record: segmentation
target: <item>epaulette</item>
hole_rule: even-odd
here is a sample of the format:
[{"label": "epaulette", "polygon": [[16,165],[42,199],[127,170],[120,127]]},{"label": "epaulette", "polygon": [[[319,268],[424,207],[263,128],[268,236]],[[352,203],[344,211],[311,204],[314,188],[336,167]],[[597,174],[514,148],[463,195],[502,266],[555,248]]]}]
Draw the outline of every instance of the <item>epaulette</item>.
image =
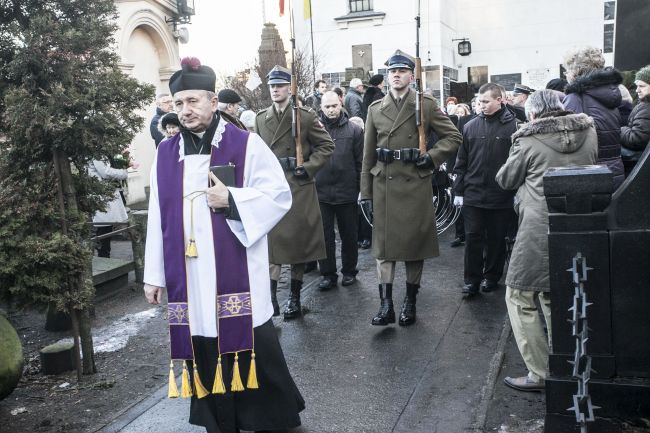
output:
[{"label": "epaulette", "polygon": [[259,116],[264,114],[265,115],[267,111],[268,111],[270,107],[266,107],[268,108],[261,109],[258,113],[257,111],[256,117],[260,117]]},{"label": "epaulette", "polygon": [[369,106],[370,107],[372,107],[373,105],[377,105],[376,104],[381,102],[382,100],[383,102],[383,98],[379,99],[378,99],[372,102]]},{"label": "epaulette", "polygon": [[315,109],[314,111],[312,107],[307,107],[303,106],[299,108],[302,110],[310,113],[315,113]]}]

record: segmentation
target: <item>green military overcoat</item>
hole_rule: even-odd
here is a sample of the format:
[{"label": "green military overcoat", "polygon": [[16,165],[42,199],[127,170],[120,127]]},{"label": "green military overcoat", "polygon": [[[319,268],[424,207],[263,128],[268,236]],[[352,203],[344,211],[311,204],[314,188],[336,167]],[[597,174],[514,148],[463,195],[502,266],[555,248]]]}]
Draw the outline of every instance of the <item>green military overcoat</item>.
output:
[{"label": "green military overcoat", "polygon": [[[314,179],[315,173],[326,164],[334,150],[333,141],[313,110],[300,108],[301,141],[304,160],[304,167],[309,177],[305,180],[296,179],[292,171],[284,171],[292,193],[292,205],[290,210],[268,235],[269,261],[273,264],[295,264],[318,260],[326,257],[323,226]],[[296,156],[294,139],[292,135],[292,109],[288,107],[279,119],[276,109],[272,106],[256,114],[255,129],[278,158]]]},{"label": "green military overcoat", "polygon": [[[399,160],[387,164],[377,160],[376,148],[387,148],[393,150],[418,147],[418,132],[415,119],[415,91],[409,90],[399,109],[390,94],[370,105],[368,112],[365,132],[364,155],[361,176],[361,199],[373,199],[373,224],[372,253],[378,259],[393,261],[410,261],[421,260],[439,255],[435,218],[432,182],[433,169],[417,169],[414,163],[405,163]],[[439,139],[428,152],[435,165],[436,169],[455,153],[462,141],[462,136],[449,119],[439,110],[434,98],[425,95],[424,103],[425,129],[427,135],[434,131]]]}]

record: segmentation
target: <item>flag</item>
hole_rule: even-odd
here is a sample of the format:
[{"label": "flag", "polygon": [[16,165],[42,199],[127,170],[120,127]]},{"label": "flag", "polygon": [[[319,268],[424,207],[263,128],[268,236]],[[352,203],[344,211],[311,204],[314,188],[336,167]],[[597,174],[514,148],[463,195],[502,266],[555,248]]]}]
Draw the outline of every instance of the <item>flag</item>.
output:
[{"label": "flag", "polygon": [[303,7],[304,13],[304,20],[311,19],[311,0],[304,0],[304,9]]},{"label": "flag", "polygon": [[256,70],[252,70],[248,79],[245,85],[247,89],[251,90],[249,91],[254,91],[262,82]]},{"label": "flag", "polygon": [[284,14],[284,0],[279,0],[279,14],[281,18]]}]

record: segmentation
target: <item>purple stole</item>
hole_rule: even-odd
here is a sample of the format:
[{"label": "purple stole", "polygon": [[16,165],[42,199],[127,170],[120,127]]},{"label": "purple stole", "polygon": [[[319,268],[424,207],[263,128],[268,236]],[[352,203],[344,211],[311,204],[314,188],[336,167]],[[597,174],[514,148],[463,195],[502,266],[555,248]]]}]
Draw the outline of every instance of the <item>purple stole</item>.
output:
[{"label": "purple stole", "polygon": [[[180,133],[171,139],[161,143],[158,149],[157,164],[157,178],[163,240],[165,273],[168,295],[168,310],[169,330],[172,360],[194,360],[189,319],[187,288],[186,260],[197,260],[185,256],[186,242],[184,238],[183,203],[183,178],[184,162],[179,160]],[[217,317],[218,345],[219,354],[232,353],[253,349],[253,321],[246,248],[239,241],[229,228],[223,213],[211,213],[216,273],[216,288],[215,313]],[[235,168],[235,187],[241,188],[243,183],[246,148],[249,133],[227,124],[218,147],[211,146],[210,166],[234,164]]]}]

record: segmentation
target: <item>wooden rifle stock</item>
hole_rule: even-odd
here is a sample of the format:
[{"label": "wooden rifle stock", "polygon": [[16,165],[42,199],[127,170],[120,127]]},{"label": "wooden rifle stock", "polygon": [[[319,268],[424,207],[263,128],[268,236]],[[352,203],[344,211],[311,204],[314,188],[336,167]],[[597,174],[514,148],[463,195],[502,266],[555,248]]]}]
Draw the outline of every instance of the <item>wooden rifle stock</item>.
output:
[{"label": "wooden rifle stock", "polygon": [[296,150],[296,165],[299,167],[303,166],[304,161],[303,156],[301,140],[300,121],[300,113],[298,104],[297,91],[297,83],[296,76],[292,74],[291,81],[291,90],[292,112],[292,134],[294,138],[295,142]]},{"label": "wooden rifle stock", "polygon": [[427,152],[426,145],[426,133],[424,123],[424,98],[422,90],[422,76],[421,59],[416,56],[415,63],[416,95],[415,109],[416,123],[418,130],[418,136],[419,140],[418,145],[420,156]]}]

